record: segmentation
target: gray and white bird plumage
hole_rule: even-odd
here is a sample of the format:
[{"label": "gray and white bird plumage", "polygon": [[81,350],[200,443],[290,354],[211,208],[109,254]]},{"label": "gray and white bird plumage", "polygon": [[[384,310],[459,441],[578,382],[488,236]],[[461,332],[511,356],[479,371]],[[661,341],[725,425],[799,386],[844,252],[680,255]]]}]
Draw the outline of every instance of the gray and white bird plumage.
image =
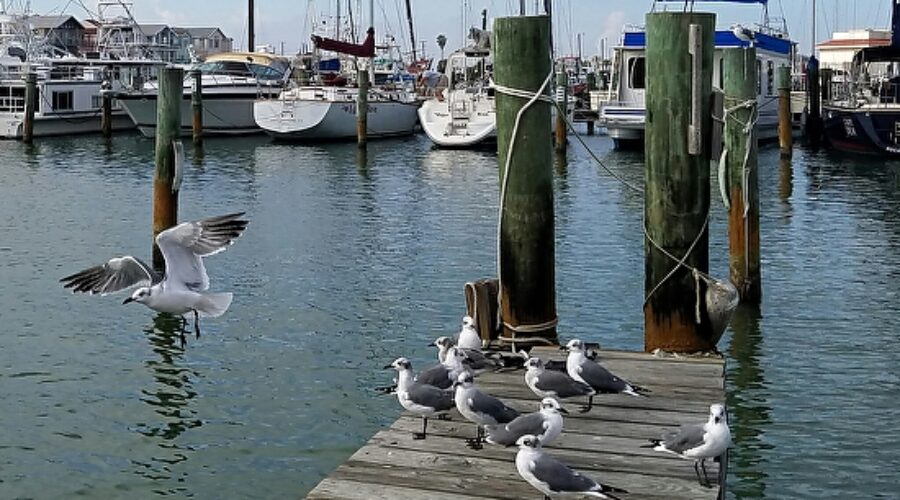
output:
[{"label": "gray and white bird plumage", "polygon": [[475,349],[480,350],[483,346],[481,337],[475,327],[474,319],[467,315],[463,317],[461,330],[458,334],[455,340],[457,346],[466,349]]},{"label": "gray and white bird plumage", "polygon": [[515,462],[517,470],[522,478],[548,498],[552,495],[569,494],[578,494],[600,498],[618,500],[614,493],[627,493],[627,491],[598,482],[571,469],[563,463],[542,450],[540,440],[533,435],[525,435],[516,442],[519,447]]},{"label": "gray and white bird plumage", "polygon": [[[634,396],[642,396],[641,392],[646,392],[646,389],[628,382],[613,374],[603,367],[586,357],[584,344],[579,339],[573,339],[566,346],[569,352],[566,362],[568,375],[577,381],[588,385],[597,393],[603,394],[616,393],[628,394]],[[591,408],[593,395],[591,395],[585,412]]]},{"label": "gray and white bird plumage", "polygon": [[130,255],[114,258],[101,265],[89,268],[61,279],[64,287],[76,293],[107,295],[131,288],[138,287],[123,303],[138,302],[154,310],[175,315],[194,314],[196,331],[199,335],[198,317],[218,317],[227,310],[232,300],[232,293],[201,293],[209,289],[209,278],[202,258],[224,251],[246,228],[249,222],[240,218],[245,214],[241,212],[190,222],[184,222],[159,233],[155,240],[165,260],[165,273],[161,276],[139,258]]},{"label": "gray and white bird plumage", "polygon": [[445,414],[453,408],[454,404],[452,391],[446,391],[430,385],[419,383],[414,380],[411,363],[405,358],[401,357],[385,367],[386,370],[392,368],[398,371],[396,392],[398,400],[403,408],[424,418],[422,432],[413,434],[414,439],[425,439],[428,418]]},{"label": "gray and white bird plumage", "polygon": [[486,441],[495,445],[510,446],[515,445],[519,438],[525,435],[536,435],[542,444],[548,444],[557,438],[563,429],[563,413],[569,413],[561,407],[558,401],[551,397],[545,397],[539,405],[539,411],[519,416],[507,424],[490,425],[486,427],[487,434]]},{"label": "gray and white bird plumage", "polygon": [[463,417],[476,425],[476,437],[468,442],[474,448],[479,448],[483,437],[483,426],[490,425],[507,424],[519,416],[519,412],[507,405],[497,398],[483,392],[474,386],[472,373],[460,373],[455,388],[454,402],[457,409]]},{"label": "gray and white bird plumage", "polygon": [[[488,371],[495,370],[500,367],[499,363],[485,354],[479,349],[455,347],[464,354],[468,361],[466,364],[475,374],[480,374]],[[436,339],[432,345],[438,347],[438,359],[442,364],[446,359],[451,348],[456,344],[450,337],[443,336]]]},{"label": "gray and white bird plumage", "polygon": [[698,480],[700,480],[698,465],[703,469],[706,485],[710,483],[706,475],[705,460],[713,459],[722,455],[731,444],[731,435],[727,420],[727,413],[725,407],[720,404],[712,404],[710,408],[709,419],[703,424],[684,425],[677,430],[668,432],[658,439],[650,439],[650,445],[644,446],[653,448],[654,450],[674,454],[686,459],[694,460],[694,467]]},{"label": "gray and white bird plumage", "polygon": [[455,347],[451,347],[448,352],[443,362],[434,365],[420,372],[415,378],[416,381],[423,384],[430,385],[443,389],[449,389],[455,384],[458,378],[461,373],[471,371],[468,359],[462,351]]},{"label": "gray and white bird plumage", "polygon": [[548,397],[565,398],[583,396],[589,396],[595,394],[594,389],[587,385],[574,379],[564,372],[553,370],[546,370],[543,361],[537,357],[531,357],[525,362],[526,370],[524,377],[526,384],[537,396],[544,398]]}]

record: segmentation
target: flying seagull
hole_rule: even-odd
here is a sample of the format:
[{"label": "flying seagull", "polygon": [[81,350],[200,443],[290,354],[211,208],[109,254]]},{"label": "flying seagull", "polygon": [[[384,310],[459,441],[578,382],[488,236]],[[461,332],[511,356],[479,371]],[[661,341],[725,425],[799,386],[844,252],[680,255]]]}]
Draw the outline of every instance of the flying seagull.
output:
[{"label": "flying seagull", "polygon": [[476,424],[476,437],[466,441],[472,449],[480,449],[484,436],[484,430],[482,426],[504,424],[512,422],[520,414],[515,410],[511,408],[495,397],[484,393],[474,386],[472,373],[465,372],[460,374],[456,383],[454,400],[457,408],[463,417]]},{"label": "flying seagull", "polygon": [[[225,250],[246,228],[248,221],[239,218],[245,214],[241,212],[190,222],[185,222],[159,233],[155,240],[165,260],[165,273],[161,276],[139,258],[129,255],[113,258],[102,265],[89,268],[60,280],[66,289],[72,289],[73,293],[82,293],[106,295],[135,287],[139,287],[122,303],[139,302],[156,311],[180,316],[186,324],[186,315],[192,314],[194,318],[194,329],[196,336],[200,336],[199,317],[217,317],[223,314],[231,304],[232,293],[203,294],[209,287],[209,280],[202,258]],[[182,346],[185,341],[183,330],[181,336]]]},{"label": "flying seagull", "polygon": [[520,475],[524,479],[532,486],[543,493],[546,500],[550,500],[551,495],[564,494],[578,494],[600,498],[619,500],[613,493],[628,493],[627,491],[597,482],[574,471],[555,458],[543,452],[540,440],[533,435],[524,435],[515,443],[520,447],[516,457],[516,467]]},{"label": "flying seagull", "polygon": [[415,382],[413,376],[411,363],[405,358],[400,357],[384,369],[396,369],[398,373],[396,392],[400,404],[407,410],[423,417],[422,433],[413,433],[413,439],[425,439],[428,417],[444,415],[453,408],[454,404],[452,391],[446,391],[433,386]]},{"label": "flying seagull", "polygon": [[563,398],[582,396],[593,396],[596,392],[592,387],[574,379],[564,372],[553,370],[546,370],[543,361],[537,357],[530,357],[525,364],[527,370],[525,374],[525,381],[529,388],[538,396],[544,398],[548,397]]},{"label": "flying seagull", "polygon": [[[659,439],[650,439],[650,445],[644,445],[643,447],[674,454],[686,459],[694,460],[694,469],[699,482],[706,486],[711,486],[705,467],[705,460],[714,459],[722,455],[731,444],[731,436],[727,421],[727,414],[723,405],[714,403],[710,408],[709,420],[704,424],[684,425],[677,430],[666,433]],[[701,479],[698,467],[703,470],[703,479]]]},{"label": "flying seagull", "polygon": [[569,413],[561,407],[558,401],[550,396],[541,400],[539,412],[521,415],[508,424],[490,425],[486,427],[487,435],[486,441],[493,444],[508,446],[514,445],[520,437],[531,434],[537,436],[542,444],[548,444],[557,438],[563,429],[563,420],[562,413]]},{"label": "flying seagull", "polygon": [[[569,352],[566,363],[568,375],[577,381],[590,386],[597,393],[622,393],[641,397],[647,390],[629,383],[614,375],[606,369],[586,357],[584,343],[577,339],[573,339],[566,346]],[[586,412],[592,408],[593,395],[589,395],[588,405],[581,411]]]}]

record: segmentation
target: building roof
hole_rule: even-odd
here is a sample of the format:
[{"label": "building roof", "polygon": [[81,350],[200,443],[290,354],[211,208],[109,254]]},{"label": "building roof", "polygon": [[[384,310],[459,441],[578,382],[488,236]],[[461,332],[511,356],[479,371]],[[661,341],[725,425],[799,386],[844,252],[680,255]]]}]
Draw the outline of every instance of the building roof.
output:
[{"label": "building roof", "polygon": [[145,36],[153,36],[168,28],[168,25],[162,24],[138,24],[137,26],[140,32]]},{"label": "building roof", "polygon": [[873,47],[890,45],[892,39],[888,38],[867,38],[865,39],[833,39],[817,44],[816,47],[820,49],[838,49],[861,48]]},{"label": "building roof", "polygon": [[217,30],[224,38],[224,33],[218,27],[173,27],[172,30],[181,35],[187,33],[193,38],[210,38]]},{"label": "building roof", "polygon": [[59,28],[70,20],[73,20],[81,28],[85,27],[73,16],[69,15],[61,15],[57,16],[33,16],[28,19],[33,29],[55,29]]}]

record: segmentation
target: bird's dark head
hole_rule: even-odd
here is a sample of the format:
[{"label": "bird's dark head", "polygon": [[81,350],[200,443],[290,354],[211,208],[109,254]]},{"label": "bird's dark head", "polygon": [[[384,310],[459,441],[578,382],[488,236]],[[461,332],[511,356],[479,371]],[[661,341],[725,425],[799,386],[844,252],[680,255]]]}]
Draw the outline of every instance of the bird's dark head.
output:
[{"label": "bird's dark head", "polygon": [[710,418],[715,424],[724,423],[727,425],[727,413],[724,405],[720,404],[714,404],[710,406]]},{"label": "bird's dark head", "polygon": [[400,357],[390,364],[385,366],[384,369],[395,369],[398,371],[411,370],[411,364],[409,360],[404,357]]},{"label": "bird's dark head", "polygon": [[585,348],[584,349],[584,344],[581,340],[577,339],[572,339],[565,346],[566,350],[570,351],[583,352]]},{"label": "bird's dark head", "polygon": [[135,302],[144,303],[151,295],[151,289],[148,287],[142,287],[135,290],[130,297],[126,298],[123,302],[123,304],[127,304],[131,302]]},{"label": "bird's dark head", "polygon": [[535,369],[539,370],[544,368],[544,363],[540,358],[536,357],[529,357],[525,363],[525,367],[530,370]]},{"label": "bird's dark head", "polygon": [[451,338],[446,336],[443,336],[436,339],[431,345],[436,346],[444,350],[448,349],[454,346],[454,342]]},{"label": "bird's dark head", "polygon": [[522,449],[526,448],[530,448],[535,449],[540,447],[540,441],[535,435],[528,434],[519,438],[515,443]]}]

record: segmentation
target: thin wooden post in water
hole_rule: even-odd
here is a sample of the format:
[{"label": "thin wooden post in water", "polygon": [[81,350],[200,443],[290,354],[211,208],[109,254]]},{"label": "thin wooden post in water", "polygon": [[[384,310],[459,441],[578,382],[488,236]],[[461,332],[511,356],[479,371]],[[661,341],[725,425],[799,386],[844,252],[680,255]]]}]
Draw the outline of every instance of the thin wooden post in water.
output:
[{"label": "thin wooden post in water", "polygon": [[368,106],[369,74],[367,70],[358,70],[358,76],[357,118],[357,142],[359,147],[366,147],[367,143],[367,124]]},{"label": "thin wooden post in water", "polygon": [[556,89],[557,101],[561,110],[557,109],[555,129],[555,148],[558,153],[562,153],[566,152],[567,146],[567,138],[566,113],[568,102],[567,75],[564,69],[556,73]]},{"label": "thin wooden post in water", "polygon": [[[726,118],[725,132],[726,164],[730,202],[729,223],[730,279],[739,292],[742,303],[758,304],[761,298],[759,217],[759,200],[757,166],[757,137],[755,131],[757,84],[756,48],[735,48],[723,50],[723,88],[726,98],[725,107],[733,109]],[[753,103],[746,107],[735,107],[742,103]]]},{"label": "thin wooden post in water", "polygon": [[193,145],[196,147],[201,147],[203,142],[202,136],[203,132],[203,122],[202,118],[203,114],[202,91],[202,74],[200,70],[194,68],[191,72],[193,82],[192,95],[192,133]]},{"label": "thin wooden post in water", "polygon": [[778,129],[780,150],[782,158],[792,158],[793,135],[791,105],[791,69],[788,65],[777,68],[777,78],[779,97],[779,120]]},{"label": "thin wooden post in water", "polygon": [[[649,352],[659,348],[669,351],[691,352],[708,350],[714,347],[710,322],[705,312],[704,289],[698,295],[697,282],[690,269],[682,266],[675,270],[677,262],[663,253],[653,242],[680,259],[686,256],[685,265],[708,272],[708,216],[710,204],[709,171],[709,132],[711,128],[711,103],[715,15],[707,13],[656,12],[646,15],[646,63],[647,67],[645,163],[645,268],[645,350]],[[688,52],[693,41],[694,53]],[[701,315],[697,319],[698,304]],[[689,154],[695,149],[700,154]]]},{"label": "thin wooden post in water", "polygon": [[[522,114],[516,137],[512,135],[518,111],[528,102],[527,98],[512,96],[498,90],[496,98],[498,157],[501,185],[501,212],[499,234],[499,268],[501,315],[504,337],[542,337],[556,343],[555,265],[552,148],[551,142],[550,103],[538,99]],[[537,92],[552,74],[550,55],[550,16],[518,16],[497,18],[494,23],[494,62],[495,80],[499,86],[522,90],[530,93]]]},{"label": "thin wooden post in water", "polygon": [[808,142],[814,146],[818,146],[821,133],[820,98],[819,73],[819,66],[818,61],[814,56],[810,56],[807,66],[807,96],[808,108],[805,133]]},{"label": "thin wooden post in water", "polygon": [[25,105],[25,115],[23,125],[22,139],[24,143],[31,144],[33,140],[34,117],[38,101],[37,76],[33,71],[26,74]]},{"label": "thin wooden post in water", "polygon": [[160,71],[158,82],[159,88],[157,103],[157,122],[155,144],[155,167],[153,199],[153,236],[154,240],[153,251],[153,266],[163,269],[165,262],[155,242],[155,237],[161,232],[177,224],[178,193],[177,186],[173,185],[176,178],[174,142],[180,135],[181,119],[180,113],[183,90],[183,70],[179,68],[165,68]]},{"label": "thin wooden post in water", "polygon": [[102,101],[101,118],[101,133],[104,138],[110,138],[112,135],[112,97],[109,93],[111,89],[111,84],[107,78],[101,83],[101,97]]}]

